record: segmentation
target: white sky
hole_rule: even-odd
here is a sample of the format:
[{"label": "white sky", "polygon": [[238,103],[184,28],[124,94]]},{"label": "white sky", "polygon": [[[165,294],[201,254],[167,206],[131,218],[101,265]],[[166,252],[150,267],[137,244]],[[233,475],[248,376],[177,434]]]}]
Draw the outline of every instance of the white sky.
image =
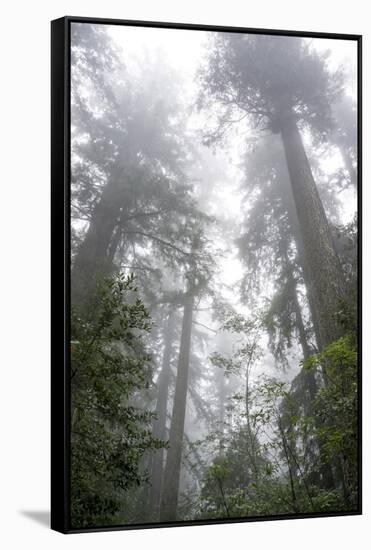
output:
[{"label": "white sky", "polygon": [[137,55],[138,51],[143,51],[152,52],[156,49],[163,53],[164,63],[169,64],[178,70],[181,70],[186,76],[193,75],[203,49],[203,45],[207,38],[207,32],[200,31],[140,27],[118,26],[110,26],[109,32],[118,45],[122,47],[125,61],[129,55]]},{"label": "white sky", "polygon": [[[122,47],[125,58],[129,55],[135,55],[140,51],[151,51],[158,49],[163,53],[164,61],[187,76],[193,77],[198,64],[205,50],[205,45],[211,31],[171,29],[144,27],[136,27],[113,25],[108,29],[115,42]],[[329,65],[332,70],[342,65],[352,73],[356,74],[357,64],[357,41],[323,38],[305,38],[311,45],[320,52],[330,50]],[[351,95],[356,95],[356,79],[354,79],[350,91]]]}]

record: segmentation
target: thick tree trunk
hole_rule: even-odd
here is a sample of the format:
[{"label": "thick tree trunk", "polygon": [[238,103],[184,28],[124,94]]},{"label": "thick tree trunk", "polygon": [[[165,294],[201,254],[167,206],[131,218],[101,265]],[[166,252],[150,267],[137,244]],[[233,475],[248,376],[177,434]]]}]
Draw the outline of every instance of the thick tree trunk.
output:
[{"label": "thick tree trunk", "polygon": [[[317,390],[317,384],[314,373],[310,370],[302,369],[295,379],[297,381],[301,377],[303,386],[309,395],[309,399],[304,399],[304,413],[309,416],[313,415],[313,409],[312,409]],[[294,281],[292,276],[293,290],[293,295],[296,323],[298,330],[300,343],[302,348],[304,361],[311,356],[311,351],[307,339],[299,302],[298,302],[296,290]],[[325,451],[321,443],[317,441],[319,453],[321,460],[321,464],[319,468],[320,481],[323,486],[328,489],[332,489],[335,487],[335,483],[331,465],[327,463],[325,456]],[[317,430],[322,427],[320,418],[315,414],[314,419]]]},{"label": "thick tree trunk", "polygon": [[[118,219],[120,215],[121,205],[117,199],[118,191],[117,181],[113,181],[106,185],[102,192],[101,198],[95,207],[92,214],[92,218],[84,239],[77,252],[73,265],[71,281],[72,304],[81,304],[85,302],[95,287],[97,280],[111,273],[112,269],[112,262],[115,252],[112,248],[112,242],[115,229],[118,223]],[[116,239],[115,243],[116,249],[119,243]]]},{"label": "thick tree trunk", "polygon": [[344,282],[340,262],[334,247],[331,233],[324,209],[318,192],[296,123],[293,117],[287,117],[281,126],[281,132],[294,199],[303,242],[305,262],[312,285],[314,306],[318,317],[318,327],[322,346],[326,346],[343,334],[343,329],[336,314],[344,297]]},{"label": "thick tree trunk", "polygon": [[[287,210],[288,218],[289,223],[296,246],[297,250],[297,259],[302,271],[302,273],[306,288],[309,307],[317,347],[318,351],[322,349],[320,332],[319,328],[318,317],[313,296],[313,287],[306,261],[304,250],[303,240],[297,214],[295,203],[291,186],[289,181],[286,184],[286,178],[282,191],[284,204]],[[304,359],[307,352],[308,351],[303,349]],[[303,346],[307,346],[307,342],[305,337],[306,344]]]},{"label": "thick tree trunk", "polygon": [[[167,321],[164,336],[164,349],[162,367],[158,381],[158,392],[156,408],[156,419],[153,424],[153,436],[164,441],[167,435],[166,422],[171,362],[172,350],[172,346],[175,330],[174,312],[170,311]],[[160,504],[163,475],[164,457],[165,453],[163,448],[156,450],[153,459],[151,473],[151,484],[150,501],[151,519],[158,522],[159,516]]]},{"label": "thick tree trunk", "polygon": [[189,365],[191,341],[192,322],[194,303],[194,296],[190,292],[185,298],[184,311],[177,373],[174,400],[169,439],[169,448],[167,452],[166,463],[163,481],[163,488],[161,497],[160,516],[160,521],[171,521],[177,519],[177,511],[181,466],[184,429],[188,384]]}]

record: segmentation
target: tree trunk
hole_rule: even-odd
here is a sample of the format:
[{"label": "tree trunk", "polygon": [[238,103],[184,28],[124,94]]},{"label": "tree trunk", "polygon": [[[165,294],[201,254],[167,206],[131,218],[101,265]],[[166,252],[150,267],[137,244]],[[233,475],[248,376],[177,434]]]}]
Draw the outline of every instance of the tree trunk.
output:
[{"label": "tree trunk", "polygon": [[260,477],[257,456],[257,437],[253,430],[251,425],[250,410],[250,369],[251,361],[249,361],[245,371],[245,412],[246,416],[247,438],[247,443],[246,450],[250,463],[255,485],[259,488],[260,482]]},{"label": "tree trunk", "polygon": [[[156,408],[156,419],[153,424],[153,436],[162,440],[166,440],[166,422],[170,373],[172,350],[172,346],[175,330],[175,321],[173,311],[169,312],[164,335],[164,350],[162,366],[158,381],[158,392]],[[164,457],[165,453],[163,448],[156,450],[153,459],[151,473],[151,484],[150,501],[151,519],[158,522],[159,516],[160,504],[163,475]]]},{"label": "tree trunk", "polygon": [[334,247],[332,237],[326,216],[312,173],[295,120],[290,116],[281,124],[281,132],[294,199],[303,242],[305,261],[312,285],[314,306],[318,317],[318,326],[322,346],[326,346],[343,334],[343,329],[336,314],[344,297],[344,282],[340,262]]},{"label": "tree trunk", "polygon": [[[312,409],[317,390],[317,384],[314,373],[312,371],[302,368],[295,380],[298,381],[301,377],[304,388],[308,391],[309,399],[304,399],[304,414],[309,416],[313,415],[313,409]],[[291,275],[291,279],[293,286],[293,295],[296,325],[299,333],[299,338],[303,353],[304,360],[308,359],[311,355],[311,351],[307,341],[303,320],[299,303],[297,297],[296,289],[293,277]],[[321,464],[319,468],[319,473],[323,487],[327,489],[333,489],[335,486],[335,482],[331,465],[326,460],[325,455],[325,451],[320,441],[317,441],[318,448],[321,459]],[[315,414],[314,419],[316,428],[319,429],[322,427],[320,418]]]},{"label": "tree trunk", "polygon": [[163,489],[161,497],[160,516],[160,521],[171,521],[177,519],[177,512],[183,441],[188,383],[189,366],[194,298],[191,291],[185,297],[184,311],[177,373],[174,400],[169,439],[169,448],[167,452],[166,463],[164,474]]},{"label": "tree trunk", "polygon": [[[292,188],[289,182],[286,183],[286,177],[282,190],[283,199],[288,215],[288,220],[297,250],[297,259],[302,271],[302,273],[306,288],[309,307],[317,347],[318,351],[322,349],[320,332],[319,329],[318,317],[313,296],[313,288],[305,258],[303,240],[297,214]],[[307,352],[308,351],[303,349],[304,359]]]},{"label": "tree trunk", "polygon": [[292,460],[289,455],[287,443],[285,434],[281,423],[281,419],[279,417],[278,422],[279,431],[281,436],[282,446],[283,449],[289,476],[291,493],[293,512],[298,513],[300,512],[297,500],[296,491],[295,489],[296,473],[293,467]]},{"label": "tree trunk", "polygon": [[224,450],[225,444],[224,439],[225,435],[224,431],[225,413],[226,387],[226,383],[224,373],[220,368],[218,372],[219,377],[218,386],[219,415],[219,430],[220,434],[219,443],[219,451],[220,455],[224,455]]},{"label": "tree trunk", "polygon": [[311,351],[307,339],[303,320],[300,306],[297,295],[296,285],[292,276],[290,273],[290,278],[293,285],[293,301],[295,316],[296,326],[298,331],[300,344],[302,349],[303,355],[303,359],[305,360],[309,358],[311,354]]},{"label": "tree trunk", "polygon": [[[95,207],[92,214],[92,218],[84,239],[77,252],[73,265],[71,281],[72,304],[81,304],[86,302],[99,279],[111,273],[112,269],[112,262],[115,250],[112,250],[112,239],[119,219],[121,208],[120,201],[117,200],[118,189],[117,178],[106,185],[102,192],[101,198]],[[116,249],[119,243],[116,242]]]},{"label": "tree trunk", "polygon": [[348,172],[350,180],[350,184],[357,188],[357,180],[358,182],[357,173],[357,169],[355,169],[353,163],[352,156],[349,150],[343,142],[340,131],[339,130],[334,133],[333,138],[333,142],[337,147],[342,157],[345,167]]},{"label": "tree trunk", "polygon": [[344,146],[339,146],[340,151],[346,168],[349,174],[350,180],[351,185],[353,185],[356,189],[357,187],[357,183],[358,179],[357,176],[357,172],[353,165],[353,162],[349,153]]}]

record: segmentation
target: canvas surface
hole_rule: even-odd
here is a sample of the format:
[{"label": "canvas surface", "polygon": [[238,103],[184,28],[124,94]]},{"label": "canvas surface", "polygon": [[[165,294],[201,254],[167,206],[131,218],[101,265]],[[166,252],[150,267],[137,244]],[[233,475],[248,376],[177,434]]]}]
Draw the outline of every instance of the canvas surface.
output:
[{"label": "canvas surface", "polygon": [[357,512],[358,508],[358,386],[357,64],[357,42],[353,40],[71,22],[71,332],[70,489],[71,527],[77,529],[142,524]]}]

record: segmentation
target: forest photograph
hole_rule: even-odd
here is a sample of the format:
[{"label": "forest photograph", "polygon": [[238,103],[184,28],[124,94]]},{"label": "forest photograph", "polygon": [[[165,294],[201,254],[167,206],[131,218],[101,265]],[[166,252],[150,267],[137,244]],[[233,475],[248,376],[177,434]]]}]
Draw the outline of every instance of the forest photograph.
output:
[{"label": "forest photograph", "polygon": [[70,40],[70,334],[69,503],[71,528],[76,530],[135,525],[228,521],[360,513],[358,310],[358,107],[357,40],[344,37],[317,37],[251,31],[241,32],[80,22],[70,22]]}]

